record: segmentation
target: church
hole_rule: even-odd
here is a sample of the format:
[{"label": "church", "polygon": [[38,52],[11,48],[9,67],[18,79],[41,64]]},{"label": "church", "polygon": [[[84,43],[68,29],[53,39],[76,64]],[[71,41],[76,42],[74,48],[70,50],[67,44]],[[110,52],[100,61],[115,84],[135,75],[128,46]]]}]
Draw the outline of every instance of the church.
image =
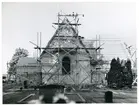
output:
[{"label": "church", "polygon": [[[23,61],[21,60],[20,59],[17,65],[17,73],[18,77],[17,78],[17,82],[23,84],[29,84],[27,85],[33,84],[37,85],[42,84],[54,84],[73,85],[77,85],[79,86],[83,84],[89,84],[87,85],[96,84],[102,84],[105,80],[105,74],[106,74],[105,70],[102,70],[101,65],[103,65],[103,60],[98,58],[98,53],[101,48],[93,45],[93,42],[85,40],[85,38],[79,35],[78,34],[78,25],[82,25],[77,22],[78,20],[76,19],[78,15],[79,14],[75,14],[71,15],[68,15],[74,17],[75,21],[72,24],[67,17],[69,16],[64,16],[64,18],[54,24],[58,26],[58,27],[55,32],[51,39],[49,41],[46,47],[42,48],[43,50],[40,55],[39,59],[36,60],[32,58],[32,61],[28,60],[28,58],[26,58],[26,65],[21,65]],[[58,15],[61,16],[63,15]]]}]

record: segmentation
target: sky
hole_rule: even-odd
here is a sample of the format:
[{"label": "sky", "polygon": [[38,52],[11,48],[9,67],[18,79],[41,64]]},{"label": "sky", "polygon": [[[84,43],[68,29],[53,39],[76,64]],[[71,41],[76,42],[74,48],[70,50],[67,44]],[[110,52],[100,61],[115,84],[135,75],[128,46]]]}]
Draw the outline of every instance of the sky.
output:
[{"label": "sky", "polygon": [[[52,23],[57,22],[57,16],[58,12],[63,11],[61,12],[69,14],[73,12],[81,14],[84,14],[84,17],[80,17],[80,19],[79,23],[83,24],[79,27],[79,35],[83,36],[86,39],[94,39],[98,34],[103,39],[119,39],[123,42],[127,43],[128,45],[132,45],[136,48],[136,4],[133,2],[85,2],[75,3],[77,2],[71,3],[73,2],[65,3],[57,3],[37,2],[39,3],[31,2],[25,3],[19,2],[13,3],[15,2],[4,2],[6,3],[2,3],[2,73],[7,73],[7,68],[6,63],[10,61],[14,53],[16,48],[23,48],[28,50],[29,51],[29,55],[30,57],[35,56],[36,52],[34,48],[35,46],[28,41],[31,41],[37,44],[37,32],[41,32],[42,34],[42,47],[45,47],[50,39],[53,35],[55,31],[56,30],[52,27]],[[123,46],[121,46],[120,42],[105,42],[104,46],[104,50],[101,52],[107,55],[105,55],[107,59],[110,58],[120,56],[124,58],[126,56]],[[120,53],[121,55],[118,54]]]}]

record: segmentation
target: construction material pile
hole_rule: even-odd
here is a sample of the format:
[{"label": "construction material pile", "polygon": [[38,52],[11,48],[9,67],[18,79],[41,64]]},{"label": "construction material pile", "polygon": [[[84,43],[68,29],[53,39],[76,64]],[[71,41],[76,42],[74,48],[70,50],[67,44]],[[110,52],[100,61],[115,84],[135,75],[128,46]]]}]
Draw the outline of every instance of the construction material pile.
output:
[{"label": "construction material pile", "polygon": [[107,78],[108,87],[113,88],[119,89],[125,87],[132,88],[133,77],[131,69],[131,61],[129,60],[124,61],[126,60],[119,61],[121,60],[118,58],[117,59],[113,58],[110,65],[111,67],[110,66],[110,70],[107,75],[107,76],[106,80]]}]

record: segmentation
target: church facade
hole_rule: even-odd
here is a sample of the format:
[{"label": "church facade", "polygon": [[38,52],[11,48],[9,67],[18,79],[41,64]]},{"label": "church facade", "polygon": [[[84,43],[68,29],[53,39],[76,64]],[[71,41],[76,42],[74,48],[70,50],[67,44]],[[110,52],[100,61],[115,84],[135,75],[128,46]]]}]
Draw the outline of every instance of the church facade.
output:
[{"label": "church facade", "polygon": [[[103,70],[101,73],[100,69],[101,69],[98,62],[97,54],[98,48],[95,48],[93,44],[89,42],[85,42],[87,41],[82,37],[78,35],[78,30],[73,25],[67,18],[64,18],[60,24],[59,22],[59,25],[55,33],[50,40],[47,45],[43,50],[39,58],[36,62],[34,62],[35,66],[31,66],[31,63],[25,62],[28,63],[26,67],[25,65],[23,71],[23,65],[18,65],[17,70],[17,74],[20,75],[17,80],[18,83],[27,81],[28,85],[32,83],[37,85],[40,84],[56,84],[73,85],[77,85],[79,86],[83,84],[98,84],[103,82],[105,78],[105,73]],[[36,75],[32,74],[36,73]]]}]

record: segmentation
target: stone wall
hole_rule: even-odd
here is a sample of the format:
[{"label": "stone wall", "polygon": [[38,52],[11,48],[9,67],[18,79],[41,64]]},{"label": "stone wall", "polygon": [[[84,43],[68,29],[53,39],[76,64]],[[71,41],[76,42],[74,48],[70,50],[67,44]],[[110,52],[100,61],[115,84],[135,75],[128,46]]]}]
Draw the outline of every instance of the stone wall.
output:
[{"label": "stone wall", "polygon": [[[102,79],[105,79],[105,74],[101,73],[95,73],[93,74],[92,83],[91,82],[91,70],[95,71],[95,67],[93,70],[90,64],[89,58],[87,53],[82,54],[83,52],[76,54],[78,53],[68,54],[67,54],[63,52],[62,51],[59,55],[59,64],[55,62],[54,63],[54,59],[56,59],[56,57],[52,57],[50,56],[48,57],[49,54],[44,55],[41,60],[42,64],[43,64],[42,69],[42,76],[43,80],[42,78],[43,83],[49,83],[47,84],[55,83],[72,84],[77,84],[75,85],[84,84],[90,84],[103,81]],[[62,61],[63,57],[64,57],[67,56],[69,57],[71,61],[71,65],[70,66],[71,70],[69,75],[62,75]],[[96,78],[98,78],[100,79],[95,80],[97,79]],[[101,78],[98,77],[103,77]]]},{"label": "stone wall", "polygon": [[18,66],[17,69],[16,79],[17,78],[16,80],[17,84],[21,84],[23,86],[24,85],[24,81],[27,81],[27,85],[30,86],[35,86],[40,84],[42,80],[41,75],[41,70],[40,66]]}]

